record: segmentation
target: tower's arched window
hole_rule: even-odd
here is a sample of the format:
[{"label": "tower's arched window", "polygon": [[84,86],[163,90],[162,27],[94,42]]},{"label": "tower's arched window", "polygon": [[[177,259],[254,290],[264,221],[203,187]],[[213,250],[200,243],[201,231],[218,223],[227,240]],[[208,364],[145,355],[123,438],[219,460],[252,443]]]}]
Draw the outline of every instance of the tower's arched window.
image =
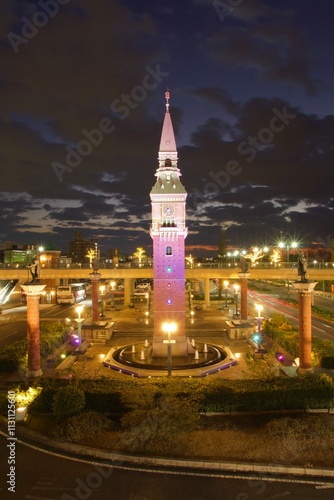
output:
[{"label": "tower's arched window", "polygon": [[167,246],[166,249],[166,255],[172,255],[172,248],[171,246]]},{"label": "tower's arched window", "polygon": [[172,166],[171,159],[167,158],[165,161],[165,166],[168,167]]}]

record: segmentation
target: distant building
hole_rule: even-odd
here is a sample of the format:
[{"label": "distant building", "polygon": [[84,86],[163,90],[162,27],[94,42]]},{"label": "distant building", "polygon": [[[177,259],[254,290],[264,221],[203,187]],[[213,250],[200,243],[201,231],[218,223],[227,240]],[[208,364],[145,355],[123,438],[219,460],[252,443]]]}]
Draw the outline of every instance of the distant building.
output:
[{"label": "distant building", "polygon": [[40,253],[40,267],[43,268],[58,268],[60,267],[60,263],[61,251],[59,250],[46,250]]},{"label": "distant building", "polygon": [[118,247],[113,249],[108,249],[106,253],[106,262],[108,263],[112,263],[112,265],[116,268],[119,263],[120,256]]},{"label": "distant building", "polygon": [[17,249],[7,249],[3,251],[4,253],[4,263],[7,264],[27,264],[28,262],[28,257],[27,250]]},{"label": "distant building", "polygon": [[80,231],[76,231],[74,240],[69,242],[69,246],[68,257],[71,258],[73,263],[87,263],[91,260],[87,257],[88,251],[94,251],[97,253],[97,257],[99,260],[99,256],[97,246],[97,241],[92,239],[88,240],[84,239]]}]

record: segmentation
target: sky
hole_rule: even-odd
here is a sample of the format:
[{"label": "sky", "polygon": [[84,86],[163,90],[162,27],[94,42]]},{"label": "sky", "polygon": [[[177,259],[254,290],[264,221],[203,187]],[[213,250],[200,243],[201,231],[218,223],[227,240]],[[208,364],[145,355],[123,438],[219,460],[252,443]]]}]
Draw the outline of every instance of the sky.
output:
[{"label": "sky", "polygon": [[171,89],[170,110],[175,133],[183,184],[187,192],[187,226],[186,253],[214,256],[223,230],[228,245],[245,248],[297,239],[305,247],[315,242],[329,247],[333,237],[334,189],[333,176],[334,140],[334,32],[333,28],[334,4],[328,0],[169,0],[95,0],[2,0],[0,6],[0,207],[1,213],[0,244],[9,241],[21,244],[52,245],[65,253],[77,229],[87,238],[97,238],[102,254],[111,247],[131,255],[140,245],[152,253],[150,191],[154,184],[161,130],[165,111],[165,90]]}]

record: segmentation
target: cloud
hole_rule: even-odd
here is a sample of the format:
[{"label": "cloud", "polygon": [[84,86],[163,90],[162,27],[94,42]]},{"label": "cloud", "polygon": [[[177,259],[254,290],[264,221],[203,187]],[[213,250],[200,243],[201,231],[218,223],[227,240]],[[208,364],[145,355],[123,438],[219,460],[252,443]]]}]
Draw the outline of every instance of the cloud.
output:
[{"label": "cloud", "polygon": [[203,52],[219,64],[235,70],[240,68],[244,71],[251,69],[257,72],[258,76],[265,81],[288,84],[303,88],[308,94],[315,95],[323,85],[312,73],[312,67],[314,62],[311,49],[301,30],[296,29],[296,24],[294,18],[297,14],[291,9],[287,10],[272,8],[257,1],[247,6],[248,2],[243,2],[240,6],[235,8],[231,14],[234,18],[238,19],[238,23],[231,22],[227,19],[221,27],[203,42]]}]

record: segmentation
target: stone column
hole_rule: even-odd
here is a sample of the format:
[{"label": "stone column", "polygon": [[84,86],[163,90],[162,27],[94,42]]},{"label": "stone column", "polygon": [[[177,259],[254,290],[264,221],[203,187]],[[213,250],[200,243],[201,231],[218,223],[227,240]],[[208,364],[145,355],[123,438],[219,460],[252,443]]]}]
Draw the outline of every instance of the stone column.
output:
[{"label": "stone column", "polygon": [[296,282],[291,286],[298,291],[299,301],[299,366],[297,372],[301,374],[312,371],[311,353],[312,351],[312,335],[311,312],[311,297],[315,286],[317,282],[310,283],[306,282]]},{"label": "stone column", "polygon": [[209,278],[205,278],[204,281],[204,299],[205,305],[209,307],[210,305],[210,280]]},{"label": "stone column", "polygon": [[96,324],[99,320],[99,285],[101,274],[97,272],[92,272],[94,273],[90,273],[90,277],[92,285],[92,290],[91,294],[92,300],[92,322]]},{"label": "stone column", "polygon": [[134,279],[132,278],[124,278],[124,305],[126,305],[130,304],[131,300],[131,295],[133,294],[134,286]]},{"label": "stone column", "polygon": [[27,333],[28,355],[28,370],[26,374],[27,377],[38,377],[42,375],[42,371],[40,361],[40,327],[39,304],[40,296],[46,285],[29,283],[21,286],[26,295],[27,301]]},{"label": "stone column", "polygon": [[248,280],[250,273],[246,272],[239,272],[238,275],[239,275],[240,283],[240,306],[241,320],[246,321],[247,321],[248,313],[247,292]]}]

